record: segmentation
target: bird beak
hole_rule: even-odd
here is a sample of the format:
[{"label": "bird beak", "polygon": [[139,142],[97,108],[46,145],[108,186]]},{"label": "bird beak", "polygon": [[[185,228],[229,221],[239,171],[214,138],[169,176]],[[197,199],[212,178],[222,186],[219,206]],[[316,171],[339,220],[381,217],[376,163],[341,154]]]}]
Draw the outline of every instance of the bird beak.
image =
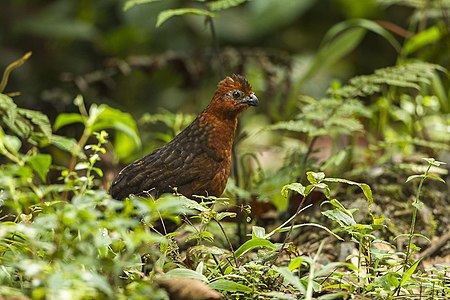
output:
[{"label": "bird beak", "polygon": [[257,106],[259,105],[259,101],[257,97],[252,93],[253,94],[251,94],[247,97],[244,98],[242,102],[248,105],[253,106]]}]

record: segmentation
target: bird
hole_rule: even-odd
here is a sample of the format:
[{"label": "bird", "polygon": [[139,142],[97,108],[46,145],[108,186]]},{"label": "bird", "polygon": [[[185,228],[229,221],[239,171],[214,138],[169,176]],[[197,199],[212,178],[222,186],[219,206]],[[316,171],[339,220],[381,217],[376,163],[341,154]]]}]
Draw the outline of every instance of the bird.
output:
[{"label": "bird", "polygon": [[247,79],[241,75],[233,74],[220,81],[209,105],[183,130],[168,143],[128,165],[119,172],[112,182],[110,189],[110,193],[113,198],[121,200],[131,195],[158,198],[163,194],[176,192],[190,198],[194,196],[211,196],[220,197],[224,190],[230,173],[232,149],[238,122],[238,115],[251,106],[259,106],[259,101]]}]

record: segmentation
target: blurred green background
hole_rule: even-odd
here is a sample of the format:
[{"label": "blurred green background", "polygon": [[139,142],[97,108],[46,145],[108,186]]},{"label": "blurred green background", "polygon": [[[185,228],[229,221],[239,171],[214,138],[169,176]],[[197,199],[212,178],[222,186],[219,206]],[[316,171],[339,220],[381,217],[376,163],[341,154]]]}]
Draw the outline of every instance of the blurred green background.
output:
[{"label": "blurred green background", "polygon": [[[124,11],[124,1],[111,0],[7,1],[0,2],[0,69],[29,50],[33,52],[32,59],[11,77],[7,92],[20,91],[22,96],[15,98],[19,105],[46,110],[50,115],[73,109],[72,100],[77,93],[82,93],[88,102],[105,102],[129,112],[138,117],[144,112],[156,112],[162,107],[172,111],[180,110],[192,113],[196,113],[207,104],[220,76],[217,58],[213,51],[211,34],[204,17],[190,15],[172,18],[156,29],[155,24],[158,13],[166,9],[182,7],[205,7],[203,2],[168,0],[139,5]],[[366,18],[374,20],[385,20],[406,28],[414,8],[402,6],[380,6],[375,0],[254,0],[218,13],[214,21],[226,73],[239,72],[249,73],[256,90],[268,88],[260,82],[266,76],[281,76],[277,83],[283,78],[279,73],[288,70],[296,76],[304,70],[316,53],[326,32],[336,23],[355,18]],[[396,50],[378,35],[371,33],[366,35],[356,49],[334,64],[322,68],[302,85],[300,92],[316,96],[323,96],[331,78],[346,79],[355,74],[369,73],[377,68],[394,64],[397,56]],[[271,105],[271,99],[261,98],[263,105]],[[435,60],[449,59],[437,54]]]}]

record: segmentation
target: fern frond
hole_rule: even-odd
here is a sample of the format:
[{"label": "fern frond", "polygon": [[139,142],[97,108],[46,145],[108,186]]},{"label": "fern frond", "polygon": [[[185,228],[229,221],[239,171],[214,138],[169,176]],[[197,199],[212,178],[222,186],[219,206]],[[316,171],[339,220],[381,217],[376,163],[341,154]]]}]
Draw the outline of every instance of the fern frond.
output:
[{"label": "fern frond", "polygon": [[391,67],[384,68],[376,70],[373,74],[369,75],[358,76],[351,79],[348,85],[335,89],[328,90],[328,93],[335,97],[350,98],[355,98],[369,96],[381,92],[382,88],[392,86],[420,90],[421,84],[430,85],[433,77],[436,72],[439,71],[445,72],[446,70],[442,67],[438,65],[424,62],[415,62],[407,64]]}]

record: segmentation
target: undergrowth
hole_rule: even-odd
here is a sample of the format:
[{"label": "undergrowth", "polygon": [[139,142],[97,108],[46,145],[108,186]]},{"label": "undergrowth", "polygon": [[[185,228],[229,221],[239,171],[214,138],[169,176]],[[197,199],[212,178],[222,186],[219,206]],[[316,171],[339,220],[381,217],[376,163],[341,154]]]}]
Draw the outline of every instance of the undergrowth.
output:
[{"label": "undergrowth", "polygon": [[[449,113],[448,72],[441,66],[410,57],[427,44],[427,34],[410,38],[402,48],[390,34],[373,21],[355,20],[338,24],[329,31],[316,58],[296,81],[296,86],[281,100],[286,112],[270,112],[273,123],[264,130],[282,136],[293,145],[285,154],[281,167],[269,171],[262,168],[257,154],[247,153],[238,158],[242,173],[227,187],[227,198],[201,197],[190,200],[176,193],[158,199],[131,197],[122,202],[112,199],[106,189],[108,179],[103,178],[110,171],[105,159],[130,161],[130,155],[142,146],[137,127],[161,122],[170,129],[151,138],[166,142],[191,120],[190,116],[166,113],[142,116],[140,125],[128,114],[104,104],[86,107],[82,96],[77,96],[73,102],[79,112],[60,114],[52,124],[44,113],[18,107],[12,94],[4,93],[10,73],[30,58],[31,52],[7,67],[0,85],[0,296],[7,299],[169,299],[164,279],[192,278],[205,284],[201,286],[187,285],[182,289],[198,289],[198,299],[207,299],[215,289],[226,299],[445,299],[450,295],[449,269],[444,266],[423,267],[422,247],[431,243],[431,237],[420,233],[420,213],[433,199],[426,192],[435,187],[428,182],[441,183],[448,172],[443,163],[432,158],[449,149],[448,120]],[[398,64],[350,79],[347,85],[333,81],[324,99],[297,95],[303,83],[322,67],[337,61],[354,48],[368,31],[381,35],[399,52]],[[395,230],[381,203],[381,191],[390,179],[387,172],[381,172],[381,182],[374,189],[366,182],[373,179],[369,176],[387,165],[406,170],[398,189],[406,187],[413,192],[409,194],[394,191],[387,195],[388,202],[401,202],[407,213],[408,226],[404,231]],[[205,16],[212,27],[215,13],[247,1],[208,1],[203,8],[180,8],[161,11],[157,26],[176,16],[190,14]],[[254,212],[263,203],[287,211],[270,224]],[[67,126],[82,126],[78,139],[58,133]],[[162,226],[167,220],[184,225],[180,231],[166,234]],[[319,143],[330,139],[330,152],[325,158],[318,155]],[[307,248],[300,234],[316,233],[315,246]],[[387,5],[404,2],[413,7],[425,1],[378,1]],[[426,158],[406,163],[397,159],[418,154]],[[130,0],[126,2],[126,9],[148,2]],[[340,260],[336,254],[345,248],[351,250]],[[355,208],[354,199],[364,203],[365,210]],[[247,229],[241,237],[236,234],[236,227]]]},{"label": "undergrowth", "polygon": [[[322,172],[307,171],[304,165],[306,183],[294,182],[280,187],[281,197],[287,199],[295,194],[301,195],[303,204],[318,190],[326,199],[320,203],[322,215],[332,221],[332,228],[316,222],[297,223],[297,217],[311,209],[311,205],[302,205],[284,222],[270,230],[247,220],[252,227],[251,234],[243,244],[237,244],[232,232],[236,212],[226,211],[233,199],[207,198],[191,200],[177,194],[164,196],[157,201],[133,196],[124,201],[113,200],[101,187],[103,172],[98,163],[107,152],[108,129],[120,130],[139,145],[135,123],[129,115],[104,105],[85,108],[82,97],[77,97],[74,102],[81,112],[77,114],[61,114],[53,125],[54,130],[75,123],[83,123],[84,129],[78,140],[54,134],[50,123],[43,113],[18,108],[11,97],[1,93],[2,127],[0,134],[0,151],[2,158],[0,181],[2,220],[0,228],[1,280],[0,294],[5,297],[40,299],[140,299],[145,295],[152,295],[152,299],[166,299],[167,293],[156,284],[163,273],[169,278],[188,277],[203,281],[212,289],[218,290],[228,299],[274,299],[351,298],[355,296],[392,299],[413,296],[439,299],[450,293],[446,269],[419,270],[421,258],[416,255],[420,249],[415,242],[417,238],[428,238],[415,231],[417,213],[423,206],[422,193],[424,180],[444,181],[432,171],[444,163],[428,158],[424,172],[410,176],[405,182],[419,180],[415,198],[410,207],[412,212],[410,230],[393,239],[407,239],[405,251],[396,250],[392,240],[386,240],[382,234],[388,220],[370,210],[375,200],[369,185],[341,178],[328,177]],[[331,90],[332,99],[317,100],[305,98],[307,104],[295,120],[272,125],[271,130],[285,129],[309,133],[312,142],[321,135],[350,134],[364,129],[357,116],[369,116],[355,97],[379,91],[377,85],[368,84],[386,72],[395,73],[398,68],[379,71],[376,75],[353,79],[348,86]],[[348,241],[355,250],[343,261],[323,261],[322,252],[328,239],[323,239],[315,253],[302,253],[301,246],[291,239],[293,232],[315,227],[337,243]],[[358,222],[354,216],[356,209],[346,207],[336,198],[337,184],[358,187],[368,204],[368,222]],[[164,235],[155,230],[161,218],[174,220],[183,215],[187,222],[187,238],[177,239],[178,232]],[[67,153],[68,165],[56,165],[53,156],[61,150]],[[402,84],[384,76],[381,84],[413,87],[414,83]],[[421,68],[429,68],[431,75],[436,66],[423,64]],[[343,104],[343,96],[352,98]],[[186,253],[185,243],[191,244]]]}]

